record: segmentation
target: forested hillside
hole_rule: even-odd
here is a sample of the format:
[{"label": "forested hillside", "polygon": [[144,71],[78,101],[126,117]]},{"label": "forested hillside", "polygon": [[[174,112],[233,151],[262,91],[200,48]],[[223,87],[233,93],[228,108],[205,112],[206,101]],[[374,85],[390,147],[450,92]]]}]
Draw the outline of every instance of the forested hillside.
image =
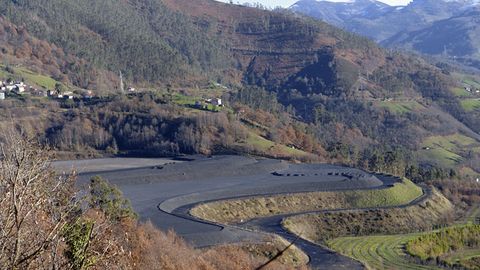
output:
[{"label": "forested hillside", "polygon": [[[284,11],[268,11],[205,0],[115,0],[95,1],[91,0],[67,1],[63,0],[15,1],[0,0],[0,47],[4,66],[17,65],[48,75],[67,85],[109,93],[118,92],[120,71],[129,85],[147,88],[166,97],[153,102],[141,99],[133,102],[108,98],[97,104],[60,104],[65,107],[45,117],[49,122],[34,125],[45,140],[62,150],[91,148],[102,150],[151,151],[158,155],[182,153],[210,153],[238,150],[238,144],[254,145],[271,154],[280,143],[282,153],[296,150],[319,155],[324,159],[360,165],[375,170],[385,169],[391,162],[384,159],[387,153],[401,154],[405,159],[413,155],[420,163],[447,168],[466,168],[478,170],[480,130],[479,110],[475,107],[476,95],[465,96],[462,89],[467,86],[476,87],[475,78],[466,79],[453,68],[442,64],[434,66],[418,57],[381,49],[371,41],[321,22]],[[214,112],[198,118],[188,110],[176,110],[171,98],[180,91],[202,98],[224,97],[228,107],[224,116],[216,116]],[[92,130],[103,130],[101,135],[90,137],[80,126],[90,126]],[[226,86],[218,91],[208,87],[213,82]],[[445,143],[436,144],[434,138],[440,138]],[[292,132],[285,132],[290,125],[295,125]],[[10,108],[3,107],[7,116]],[[184,143],[173,143],[181,138]]]},{"label": "forested hillside", "polygon": [[109,70],[115,73],[122,71],[128,79],[135,81],[168,82],[178,78],[186,80],[203,72],[214,73],[216,69],[224,68],[232,64],[226,56],[226,41],[216,38],[215,30],[210,36],[208,25],[196,25],[186,17],[165,7],[160,0],[120,1],[113,0],[101,1],[82,1],[47,0],[43,1],[0,1],[0,13],[13,23],[23,28],[36,38],[47,41],[61,48],[66,52],[86,61],[89,65],[71,70],[82,76],[74,83],[85,88],[91,87],[92,78],[86,74],[92,67]]}]

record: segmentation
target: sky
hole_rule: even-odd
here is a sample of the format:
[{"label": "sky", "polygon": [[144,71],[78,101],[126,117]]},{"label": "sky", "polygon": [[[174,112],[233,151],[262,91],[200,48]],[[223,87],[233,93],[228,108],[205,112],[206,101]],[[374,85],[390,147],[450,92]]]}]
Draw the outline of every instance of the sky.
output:
[{"label": "sky", "polygon": [[[234,3],[240,2],[241,3],[249,2],[256,3],[260,3],[266,6],[273,7],[281,6],[284,7],[288,7],[292,5],[299,0],[233,0]],[[405,5],[412,1],[410,0],[378,0],[378,1],[386,3],[390,5]],[[218,1],[225,2],[229,2],[229,0],[220,0]],[[341,0],[336,0],[336,1],[341,2],[343,1]],[[332,0],[333,3],[335,0]]]}]

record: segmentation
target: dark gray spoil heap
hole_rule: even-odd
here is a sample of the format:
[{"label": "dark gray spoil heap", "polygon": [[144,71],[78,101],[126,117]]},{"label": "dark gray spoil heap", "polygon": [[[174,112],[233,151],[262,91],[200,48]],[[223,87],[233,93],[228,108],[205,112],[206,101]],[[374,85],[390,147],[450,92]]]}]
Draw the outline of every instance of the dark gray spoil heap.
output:
[{"label": "dark gray spoil heap", "polygon": [[[263,239],[265,234],[245,231],[239,228],[220,226],[195,220],[188,216],[188,208],[195,204],[210,201],[243,197],[303,192],[383,188],[397,181],[394,177],[368,174],[360,170],[338,166],[322,164],[292,164],[284,161],[237,156],[197,157],[190,161],[170,159],[107,159],[84,161],[67,161],[54,163],[60,172],[81,165],[78,184],[85,184],[93,175],[100,175],[118,186],[131,201],[133,206],[143,220],[149,220],[163,230],[174,229],[177,233],[196,246],[201,247],[227,243],[237,243],[242,241]],[[309,255],[318,254],[325,263],[322,267],[328,267],[356,269],[360,267],[359,263],[314,245],[310,245],[307,250]]]}]

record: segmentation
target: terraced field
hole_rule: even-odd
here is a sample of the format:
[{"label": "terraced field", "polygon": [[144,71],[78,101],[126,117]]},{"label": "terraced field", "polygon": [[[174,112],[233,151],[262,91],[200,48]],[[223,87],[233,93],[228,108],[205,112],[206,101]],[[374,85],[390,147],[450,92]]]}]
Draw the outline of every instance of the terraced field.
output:
[{"label": "terraced field", "polygon": [[[327,246],[336,251],[346,256],[353,258],[362,262],[370,269],[417,269],[421,270],[434,269],[442,269],[435,266],[420,265],[410,260],[404,249],[405,244],[409,241],[423,235],[427,234],[432,232],[424,232],[422,233],[416,233],[400,235],[369,236],[361,237],[343,237],[327,241]],[[480,249],[472,249],[472,250],[451,254],[447,260],[453,263],[462,260],[468,260],[473,258],[480,257]],[[480,217],[480,204],[470,210],[464,221],[466,223],[472,223],[476,217]]]},{"label": "terraced field", "polygon": [[421,235],[421,233],[416,234],[399,235],[385,236],[348,237],[346,237],[335,239],[327,242],[328,247],[345,255],[360,261],[365,264],[368,268],[373,269],[417,269],[421,270],[432,269],[439,269],[439,267],[419,265],[409,261],[403,247],[406,242]]}]

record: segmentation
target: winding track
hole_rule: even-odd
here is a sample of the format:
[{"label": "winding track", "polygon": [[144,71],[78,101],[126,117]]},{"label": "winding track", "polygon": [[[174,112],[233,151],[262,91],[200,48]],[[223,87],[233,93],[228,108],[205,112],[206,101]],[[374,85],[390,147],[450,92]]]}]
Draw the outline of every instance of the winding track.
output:
[{"label": "winding track", "polygon": [[[195,219],[188,214],[192,206],[203,202],[235,198],[301,192],[383,188],[394,183],[396,179],[390,177],[369,175],[357,169],[321,164],[312,165],[300,164],[291,164],[282,161],[265,159],[260,160],[237,156],[220,156],[211,158],[201,157],[193,157],[194,161],[159,159],[138,160],[134,159],[111,159],[84,161],[59,162],[54,164],[58,171],[67,171],[74,166],[79,174],[79,185],[86,184],[93,175],[100,175],[117,185],[132,202],[133,207],[139,214],[142,220],[149,220],[163,230],[173,229],[180,235],[197,247],[203,247],[227,243],[234,243],[242,241],[257,241],[263,238],[265,232],[278,234],[289,240],[294,240],[295,236],[285,231],[279,224],[284,216],[273,217],[255,220],[242,226],[225,226]],[[296,244],[309,255],[311,268],[319,269],[364,269],[362,264],[327,249],[298,238]]]}]

